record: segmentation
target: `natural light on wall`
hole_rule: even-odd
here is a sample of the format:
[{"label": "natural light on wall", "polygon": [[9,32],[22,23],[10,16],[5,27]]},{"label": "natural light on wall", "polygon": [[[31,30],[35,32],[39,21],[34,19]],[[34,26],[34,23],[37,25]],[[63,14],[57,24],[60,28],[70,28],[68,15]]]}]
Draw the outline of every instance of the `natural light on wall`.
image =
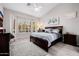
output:
[{"label": "natural light on wall", "polygon": [[37,24],[38,28],[36,29],[44,29],[45,27],[45,25],[43,23],[39,22],[37,22]]}]

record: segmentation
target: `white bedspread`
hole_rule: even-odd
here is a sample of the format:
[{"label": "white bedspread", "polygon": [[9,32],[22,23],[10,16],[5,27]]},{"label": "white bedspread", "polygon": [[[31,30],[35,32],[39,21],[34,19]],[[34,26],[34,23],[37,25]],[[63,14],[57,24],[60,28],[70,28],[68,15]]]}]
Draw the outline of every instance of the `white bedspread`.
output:
[{"label": "white bedspread", "polygon": [[58,35],[54,33],[50,33],[40,32],[35,32],[31,33],[31,35],[32,36],[36,37],[41,38],[48,41],[48,48],[51,44],[51,42],[55,41],[58,37]]}]

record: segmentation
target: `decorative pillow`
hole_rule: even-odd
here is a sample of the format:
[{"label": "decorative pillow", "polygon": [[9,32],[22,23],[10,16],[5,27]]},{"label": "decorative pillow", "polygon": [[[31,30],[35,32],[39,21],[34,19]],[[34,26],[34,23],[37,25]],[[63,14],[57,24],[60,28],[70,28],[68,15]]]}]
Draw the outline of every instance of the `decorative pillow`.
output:
[{"label": "decorative pillow", "polygon": [[47,33],[51,33],[51,30],[49,29],[45,29],[46,34]]}]

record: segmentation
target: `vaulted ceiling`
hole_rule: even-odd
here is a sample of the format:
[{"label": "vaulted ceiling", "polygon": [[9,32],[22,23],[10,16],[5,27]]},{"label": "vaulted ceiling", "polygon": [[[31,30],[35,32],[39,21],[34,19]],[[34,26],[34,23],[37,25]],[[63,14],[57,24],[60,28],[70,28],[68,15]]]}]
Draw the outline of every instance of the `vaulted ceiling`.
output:
[{"label": "vaulted ceiling", "polygon": [[37,17],[41,17],[46,14],[51,10],[59,4],[57,3],[36,3],[38,6],[41,6],[40,10],[36,9],[38,8],[34,9],[33,6],[35,3],[30,3],[31,4],[23,3],[4,3],[3,6],[8,9],[15,10],[13,11],[18,11],[24,13]]}]

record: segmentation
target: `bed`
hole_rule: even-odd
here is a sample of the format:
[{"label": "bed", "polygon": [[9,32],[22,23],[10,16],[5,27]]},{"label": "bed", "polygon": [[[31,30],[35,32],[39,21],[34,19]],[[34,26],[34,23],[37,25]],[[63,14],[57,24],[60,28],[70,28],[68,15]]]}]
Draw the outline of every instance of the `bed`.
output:
[{"label": "bed", "polygon": [[[30,42],[32,42],[37,45],[43,49],[48,52],[48,49],[52,46],[58,42],[62,41],[63,39],[62,33],[63,29],[63,26],[56,26],[52,27],[45,27],[45,29],[50,29],[51,32],[49,32],[47,31],[46,33],[46,30],[42,32],[35,32],[31,33],[30,38]],[[57,32],[52,32],[53,29],[53,31],[57,29],[60,30],[56,33]]]}]

